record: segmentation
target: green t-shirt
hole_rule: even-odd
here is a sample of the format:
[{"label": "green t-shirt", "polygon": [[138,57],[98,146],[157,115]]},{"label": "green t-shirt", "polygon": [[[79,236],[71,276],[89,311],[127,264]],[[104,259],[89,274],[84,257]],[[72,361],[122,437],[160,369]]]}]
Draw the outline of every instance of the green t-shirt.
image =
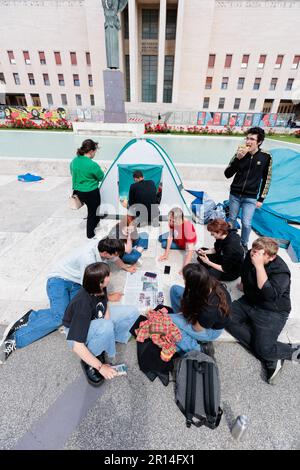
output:
[{"label": "green t-shirt", "polygon": [[104,173],[99,165],[87,156],[82,156],[80,155],[75,157],[72,161],[70,165],[70,170],[72,177],[72,188],[79,191],[86,192],[93,191],[99,187],[99,183],[104,177]]}]

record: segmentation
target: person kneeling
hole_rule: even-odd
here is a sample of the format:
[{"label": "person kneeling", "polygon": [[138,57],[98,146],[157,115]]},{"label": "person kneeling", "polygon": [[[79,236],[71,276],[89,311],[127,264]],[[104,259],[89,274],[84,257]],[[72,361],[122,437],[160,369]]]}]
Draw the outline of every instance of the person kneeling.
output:
[{"label": "person kneeling", "polygon": [[136,224],[135,217],[131,215],[127,215],[122,218],[110,232],[109,237],[124,241],[125,247],[125,252],[120,257],[123,263],[130,265],[134,265],[138,261],[142,255],[143,251],[148,248],[148,234],[145,232],[139,233]]},{"label": "person kneeling", "polygon": [[83,370],[89,383],[94,386],[98,386],[102,383],[104,379],[111,379],[117,374],[110,365],[104,363],[104,351],[110,357],[114,357],[116,353],[115,341],[126,344],[130,336],[129,330],[139,315],[138,310],[133,306],[113,306],[109,309],[106,289],[110,280],[110,270],[108,264],[101,262],[90,264],[86,267],[83,279],[82,288],[76,296],[72,299],[65,312],[63,319],[63,323],[68,342],[72,347],[73,351],[80,357]]}]

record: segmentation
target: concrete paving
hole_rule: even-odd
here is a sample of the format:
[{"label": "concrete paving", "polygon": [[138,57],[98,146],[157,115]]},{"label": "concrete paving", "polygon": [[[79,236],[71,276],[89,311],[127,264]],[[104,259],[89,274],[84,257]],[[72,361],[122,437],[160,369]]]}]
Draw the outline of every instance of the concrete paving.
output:
[{"label": "concrete paving", "polygon": [[[136,346],[133,340],[126,346],[118,345],[118,361],[128,363],[129,376],[114,379],[95,391],[83,379],[78,358],[68,350],[63,333],[55,332],[42,340],[14,353],[0,369],[0,398],[2,406],[0,421],[0,449],[35,449],[161,449],[300,449],[299,408],[300,365],[286,362],[279,384],[275,387],[266,385],[261,364],[224,333],[216,345],[216,354],[221,376],[224,417],[219,428],[214,431],[207,429],[186,429],[184,418],[174,403],[173,386],[164,387],[157,379],[152,383],[139,371],[136,358]],[[1,174],[0,182],[0,325],[2,329],[21,312],[25,312],[30,308],[42,308],[47,306],[45,279],[55,262],[74,248],[86,242],[85,233],[85,207],[77,211],[69,211],[67,200],[70,189],[70,178],[50,176],[38,183],[20,183],[13,174]],[[142,270],[154,269],[161,273],[167,302],[169,286],[175,283],[183,283],[178,273],[182,262],[182,253],[174,252],[170,255],[171,276],[162,275],[163,266],[156,261],[162,251],[156,242],[158,233],[157,229],[152,232],[149,250],[143,254]],[[280,249],[280,254],[288,263],[292,272],[292,314],[281,336],[282,341],[300,342],[300,319],[299,264],[292,263],[285,251]],[[205,190],[217,201],[222,201],[228,196],[228,183],[221,181],[200,181],[185,180],[185,187]],[[244,442],[236,443],[231,437],[230,430],[233,420],[239,413],[249,416],[249,426]],[[197,225],[199,246],[212,244],[212,240],[202,226]],[[126,272],[114,273],[112,290],[124,287]],[[97,235],[98,239],[106,234],[114,221],[103,220]],[[233,298],[240,296],[233,282],[229,286]],[[165,232],[166,225],[162,224],[159,230]]]}]

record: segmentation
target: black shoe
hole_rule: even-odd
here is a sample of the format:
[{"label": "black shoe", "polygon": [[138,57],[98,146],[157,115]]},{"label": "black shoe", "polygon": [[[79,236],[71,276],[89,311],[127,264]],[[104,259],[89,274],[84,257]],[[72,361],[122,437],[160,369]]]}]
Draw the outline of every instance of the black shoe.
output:
[{"label": "black shoe", "polygon": [[279,360],[274,363],[274,367],[270,368],[267,368],[267,382],[272,385],[276,385],[276,382],[277,384],[281,372],[283,367],[284,362],[283,360]]},{"label": "black shoe", "polygon": [[96,356],[99,361],[103,364],[105,364],[105,352],[103,351],[100,355]]},{"label": "black shoe", "polygon": [[83,361],[81,359],[81,366],[83,370],[88,382],[93,386],[97,387],[101,385],[104,381],[105,380],[103,376],[94,368],[90,366]]},{"label": "black shoe", "polygon": [[213,342],[208,342],[206,343],[201,343],[202,351],[205,355],[206,354],[214,359],[215,351],[213,344]]}]

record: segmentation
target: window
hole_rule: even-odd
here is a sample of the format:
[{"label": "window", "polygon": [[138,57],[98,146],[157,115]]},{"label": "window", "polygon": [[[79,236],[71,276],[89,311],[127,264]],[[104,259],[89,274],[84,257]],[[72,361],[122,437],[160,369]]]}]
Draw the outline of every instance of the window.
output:
[{"label": "window", "polygon": [[67,95],[65,94],[61,94],[61,99],[62,105],[65,105],[63,106],[67,105]]},{"label": "window", "polygon": [[173,83],[174,61],[174,56],[172,55],[167,55],[169,56],[165,56],[164,77],[163,99],[164,104],[165,103],[172,103]]},{"label": "window", "polygon": [[[295,79],[292,78],[288,79],[286,86],[285,90],[286,89],[288,91],[292,90],[293,86],[294,80]],[[0,80],[1,82],[1,77]]]},{"label": "window", "polygon": [[78,106],[82,106],[82,99],[80,94],[76,94],[75,96],[76,100],[76,105]]},{"label": "window", "polygon": [[73,74],[73,80],[74,86],[80,86],[80,84],[79,75],[77,74]]},{"label": "window", "polygon": [[158,19],[159,13],[158,9],[143,9],[142,12],[142,39],[158,39]]},{"label": "window", "polygon": [[48,94],[46,95],[47,99],[48,105],[51,106],[53,105],[53,101],[52,94]]},{"label": "window", "polygon": [[258,66],[258,68],[262,68],[260,69],[264,68],[266,60],[266,57],[268,56],[264,55],[260,55]]},{"label": "window", "polygon": [[28,51],[23,51],[23,55],[26,65],[30,65],[31,63],[29,53]]},{"label": "window", "polygon": [[246,68],[248,67],[249,59],[250,56],[248,55],[243,55],[242,59],[241,68]]},{"label": "window", "polygon": [[203,104],[203,109],[207,109],[209,108],[209,104],[210,98],[208,97],[204,97]]},{"label": "window", "polygon": [[124,28],[124,39],[129,39],[129,25],[128,12],[128,8],[126,5],[126,8],[124,10],[123,20]]},{"label": "window", "polygon": [[245,78],[243,77],[239,77],[238,82],[237,89],[243,90],[242,89],[244,88]]},{"label": "window", "polygon": [[295,55],[294,58],[292,66],[292,69],[297,69],[299,65],[300,61],[300,55]]},{"label": "window", "polygon": [[210,54],[209,56],[208,67],[210,68],[214,68],[216,56],[215,54]]},{"label": "window", "polygon": [[89,87],[93,87],[93,80],[92,75],[88,75],[88,79]]},{"label": "window", "polygon": [[126,101],[129,102],[130,102],[130,57],[129,55],[125,55],[125,67],[126,85]]},{"label": "window", "polygon": [[7,51],[8,57],[11,64],[16,64],[16,61],[15,60],[13,51]]},{"label": "window", "polygon": [[261,82],[261,78],[259,76],[257,79],[256,77],[254,82],[253,89],[254,90],[259,90]]},{"label": "window", "polygon": [[5,79],[4,74],[0,72],[0,85],[5,85],[6,83]]},{"label": "window", "polygon": [[218,110],[219,109],[224,109],[225,103],[225,98],[219,98]]},{"label": "window", "polygon": [[270,88],[268,89],[273,90],[277,89],[276,88],[277,83],[278,79],[277,78],[273,78],[271,79]]},{"label": "window", "polygon": [[28,77],[30,85],[35,85],[35,81],[34,76],[31,72],[30,74],[29,72]]},{"label": "window", "polygon": [[41,105],[40,97],[39,94],[31,94],[32,105],[35,106],[40,107]]},{"label": "window", "polygon": [[240,106],[241,100],[240,98],[235,98],[234,105],[234,110],[238,110]]},{"label": "window", "polygon": [[86,63],[89,67],[91,64],[90,52],[86,52]]},{"label": "window", "polygon": [[251,99],[250,102],[249,106],[249,110],[254,110],[256,105],[256,99]]},{"label": "window", "polygon": [[64,75],[62,74],[58,74],[58,80],[59,86],[65,86]]},{"label": "window", "polygon": [[14,80],[16,85],[20,85],[20,81],[19,74],[17,73],[13,73]]},{"label": "window", "polygon": [[206,77],[205,89],[211,89],[212,87],[212,83],[213,77]]},{"label": "window", "polygon": [[94,95],[90,95],[90,100],[91,106],[94,106],[95,104],[95,100]]},{"label": "window", "polygon": [[278,55],[276,60],[275,67],[276,69],[280,69],[282,65],[283,61],[284,55]]},{"label": "window", "polygon": [[54,52],[55,60],[56,65],[61,65],[62,63],[61,61],[61,57],[60,52]]},{"label": "window", "polygon": [[166,40],[175,40],[176,38],[176,34],[177,14],[177,10],[175,9],[169,9],[167,10],[166,19]]},{"label": "window", "polygon": [[232,58],[233,56],[231,54],[227,54],[226,56],[225,63],[224,67],[227,68],[231,68]]},{"label": "window", "polygon": [[43,74],[44,85],[49,86],[50,84],[49,75],[47,74]]},{"label": "window", "polygon": [[227,89],[228,87],[229,77],[223,77],[222,80],[221,85],[221,89]]},{"label": "window", "polygon": [[45,55],[44,51],[39,51],[39,55],[40,63],[41,65],[45,65],[46,63]]},{"label": "window", "polygon": [[158,56],[153,56],[143,55],[142,58],[142,102],[156,102],[157,90],[157,64]]},{"label": "window", "polygon": [[76,52],[70,52],[71,65],[77,65],[77,61]]}]

